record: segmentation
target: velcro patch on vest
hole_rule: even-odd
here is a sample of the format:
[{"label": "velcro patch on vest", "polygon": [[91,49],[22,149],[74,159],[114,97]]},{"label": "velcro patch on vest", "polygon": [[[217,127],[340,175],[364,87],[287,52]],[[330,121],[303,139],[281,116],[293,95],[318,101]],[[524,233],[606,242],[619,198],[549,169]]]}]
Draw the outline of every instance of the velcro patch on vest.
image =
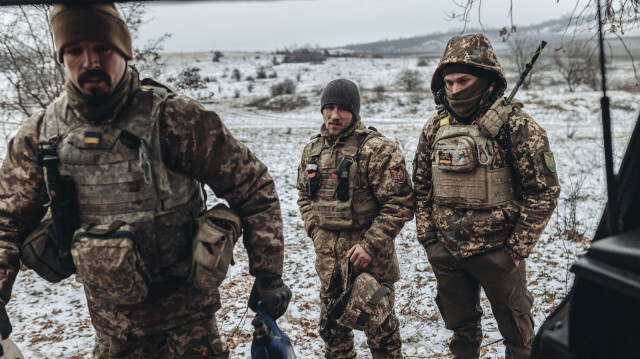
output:
[{"label": "velcro patch on vest", "polygon": [[87,145],[99,145],[100,143],[101,132],[87,131],[84,134],[84,144]]},{"label": "velcro patch on vest", "polygon": [[438,158],[438,164],[445,165],[451,165],[452,159],[452,158],[451,154],[447,153],[440,152]]},{"label": "velcro patch on vest", "polygon": [[390,169],[393,178],[397,183],[401,184],[405,183],[406,179],[406,174],[403,166],[401,164]]},{"label": "velcro patch on vest", "polygon": [[440,125],[441,127],[449,124],[449,117],[448,116],[441,119],[440,120]]},{"label": "velcro patch on vest", "polygon": [[556,166],[554,157],[553,152],[545,152],[544,155],[544,160],[545,164],[549,170],[552,173],[556,171]]}]

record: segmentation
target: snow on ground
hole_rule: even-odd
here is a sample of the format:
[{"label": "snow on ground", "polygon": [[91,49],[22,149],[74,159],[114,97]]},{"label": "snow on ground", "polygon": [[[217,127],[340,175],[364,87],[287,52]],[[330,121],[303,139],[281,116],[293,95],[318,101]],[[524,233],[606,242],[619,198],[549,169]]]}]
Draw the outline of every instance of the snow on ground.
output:
[{"label": "snow on ground", "polygon": [[[366,125],[375,127],[388,137],[398,142],[405,154],[410,169],[420,130],[435,107],[429,91],[413,93],[400,91],[394,84],[397,73],[403,69],[415,69],[421,72],[426,89],[436,63],[432,58],[427,67],[416,67],[417,58],[358,59],[354,58],[332,58],[321,64],[273,64],[274,54],[226,53],[220,62],[211,62],[212,53],[175,55],[170,59],[166,74],[174,74],[187,66],[198,66],[202,76],[210,78],[206,89],[193,92],[194,96],[216,95],[204,101],[208,107],[218,112],[232,132],[267,164],[276,184],[282,206],[286,247],[284,279],[295,294],[288,311],[278,323],[290,337],[299,358],[323,358],[323,344],[317,333],[319,281],[314,270],[315,255],[311,241],[305,234],[297,205],[296,176],[302,150],[309,138],[317,132],[322,121],[318,104],[322,86],[338,76],[352,79],[360,84],[363,100],[361,114]],[[555,155],[562,188],[561,200],[551,222],[528,262],[530,288],[535,298],[533,312],[537,329],[566,294],[572,283],[571,264],[588,247],[588,239],[596,228],[606,199],[599,105],[600,92],[565,92],[559,84],[551,88],[522,91],[516,96],[526,104],[525,109],[546,129]],[[29,270],[19,273],[8,310],[14,329],[12,336],[27,358],[89,358],[93,342],[93,333],[81,286],[71,278],[57,284],[49,284]],[[435,304],[436,282],[424,251],[416,240],[415,221],[410,221],[395,241],[403,277],[396,285],[396,311],[400,320],[405,354],[408,358],[448,358],[447,341],[451,334],[446,329]],[[236,262],[221,288],[223,307],[217,314],[220,330],[231,346],[233,358],[249,358],[252,312],[247,310],[246,304],[253,279],[248,274],[246,253],[240,241],[234,253]],[[639,107],[636,94],[615,91],[610,93],[614,123],[614,146],[618,165],[635,122]],[[260,110],[245,105],[262,96],[269,96],[269,87],[285,78],[296,79],[299,94],[307,97],[311,105],[283,113]],[[505,351],[489,305],[483,295],[483,358],[502,358]],[[356,331],[356,348],[361,358],[369,358],[365,335]],[[265,67],[267,74],[277,72],[276,78],[247,81],[245,76],[254,76],[259,67]],[[1,127],[0,134],[7,137],[16,132],[15,128]],[[236,67],[241,73],[241,81],[231,80],[231,73]],[[6,142],[0,141],[0,151],[6,151]],[[372,91],[383,86],[384,91]]]}]

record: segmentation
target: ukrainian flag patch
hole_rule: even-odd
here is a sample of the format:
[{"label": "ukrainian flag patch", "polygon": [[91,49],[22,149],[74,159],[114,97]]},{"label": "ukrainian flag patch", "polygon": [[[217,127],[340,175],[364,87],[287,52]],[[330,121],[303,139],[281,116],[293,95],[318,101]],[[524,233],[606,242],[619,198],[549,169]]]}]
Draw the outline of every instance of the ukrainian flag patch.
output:
[{"label": "ukrainian flag patch", "polygon": [[84,143],[87,145],[96,145],[100,144],[100,140],[101,134],[100,132],[88,131],[84,133]]}]

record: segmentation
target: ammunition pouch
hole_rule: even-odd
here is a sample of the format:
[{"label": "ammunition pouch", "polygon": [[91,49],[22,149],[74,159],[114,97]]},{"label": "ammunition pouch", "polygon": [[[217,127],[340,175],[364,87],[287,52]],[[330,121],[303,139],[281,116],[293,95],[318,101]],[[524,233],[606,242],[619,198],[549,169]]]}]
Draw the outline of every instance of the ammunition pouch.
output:
[{"label": "ammunition pouch", "polygon": [[352,283],[348,284],[347,289],[335,300],[330,304],[328,316],[339,324],[352,329],[363,330],[373,329],[381,325],[393,311],[393,301],[392,296],[394,291],[391,285],[385,284],[381,284],[370,274],[365,272],[358,275]]},{"label": "ammunition pouch", "polygon": [[438,169],[446,171],[463,172],[468,172],[474,169],[479,162],[484,162],[485,165],[489,158],[485,155],[483,159],[483,152],[472,136],[466,135],[460,135],[458,136],[440,139],[434,144],[435,153],[434,164]]},{"label": "ammunition pouch", "polygon": [[223,204],[219,204],[206,212],[196,220],[197,226],[197,231],[193,241],[193,251],[192,266],[189,280],[197,287],[201,289],[217,288],[225,278],[230,264],[234,264],[233,259],[233,248],[242,232],[242,226],[241,219],[233,211]]},{"label": "ammunition pouch", "polygon": [[21,254],[21,260],[24,265],[33,270],[40,276],[49,282],[56,283],[67,278],[77,271],[71,257],[61,258],[59,254],[60,248],[57,242],[54,229],[54,222],[50,219],[45,219],[30,233],[22,243]]},{"label": "ammunition pouch", "polygon": [[512,105],[506,105],[503,97],[499,97],[485,113],[478,120],[479,125],[482,135],[488,137],[492,138],[496,137],[504,124],[507,123],[509,115],[512,110]]},{"label": "ammunition pouch", "polygon": [[140,303],[146,299],[151,281],[151,276],[136,245],[135,230],[132,226],[121,222],[116,222],[110,225],[95,225],[83,226],[74,233],[71,251],[74,263],[77,269],[77,275],[84,286],[88,299],[94,302],[122,305],[128,305]]},{"label": "ammunition pouch", "polygon": [[307,165],[308,178],[305,189],[305,195],[311,199],[315,199],[318,190],[321,184],[322,179],[316,159],[312,158]]},{"label": "ammunition pouch", "polygon": [[333,194],[333,196],[344,202],[349,200],[349,171],[352,161],[348,159],[343,159],[339,166],[338,170],[332,173],[332,177],[337,179],[338,181],[336,188]]}]

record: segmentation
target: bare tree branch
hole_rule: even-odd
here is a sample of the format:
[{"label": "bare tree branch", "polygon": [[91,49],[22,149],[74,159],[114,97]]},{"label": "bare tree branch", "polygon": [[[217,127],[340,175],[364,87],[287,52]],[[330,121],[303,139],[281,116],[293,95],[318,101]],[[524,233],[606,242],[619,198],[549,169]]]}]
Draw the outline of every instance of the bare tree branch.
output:
[{"label": "bare tree branch", "polygon": [[[46,107],[64,91],[65,76],[62,66],[58,63],[54,39],[49,23],[50,5],[39,5],[35,6],[22,6],[10,8],[0,7],[0,71],[5,79],[3,91],[6,95],[0,98],[0,116],[4,119],[15,117],[16,113],[27,117]],[[143,47],[134,49],[134,62],[142,66],[145,70],[156,74],[161,73],[162,64],[159,53],[162,49],[162,43],[171,35],[165,34],[157,39],[151,40]],[[128,23],[132,38],[136,38],[137,32],[145,22],[146,4],[142,3],[120,4],[122,16]]]}]

